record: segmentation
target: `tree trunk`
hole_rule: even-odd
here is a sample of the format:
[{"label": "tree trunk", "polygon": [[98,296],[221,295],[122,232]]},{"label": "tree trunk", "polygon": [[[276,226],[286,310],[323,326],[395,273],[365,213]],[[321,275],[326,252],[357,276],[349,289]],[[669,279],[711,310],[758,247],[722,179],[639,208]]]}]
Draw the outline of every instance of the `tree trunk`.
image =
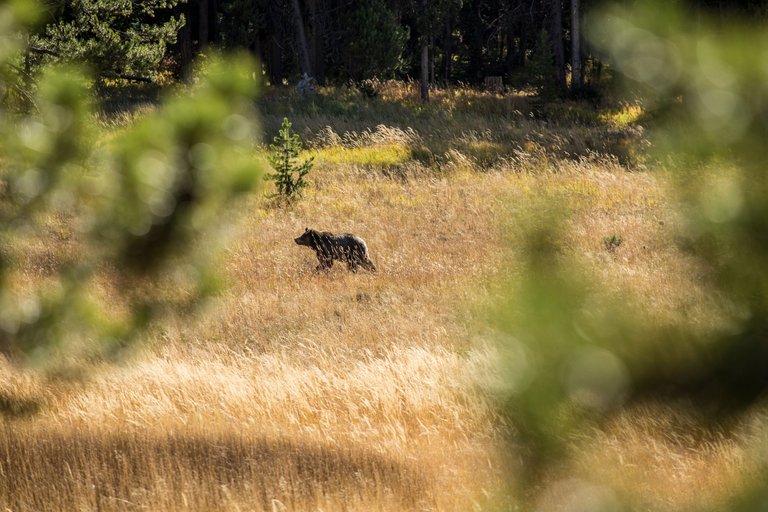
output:
[{"label": "tree trunk", "polygon": [[218,0],[209,0],[209,15],[208,19],[209,37],[209,42],[219,42],[218,14]]},{"label": "tree trunk", "polygon": [[421,49],[421,100],[424,102],[429,102],[429,48],[428,43],[424,42]]},{"label": "tree trunk", "polygon": [[179,54],[179,78],[184,81],[188,81],[191,77],[192,47],[191,13],[188,3],[177,5],[178,13],[183,15],[185,20],[184,24],[181,28],[178,35],[177,42]]},{"label": "tree trunk", "polygon": [[446,29],[444,47],[443,70],[443,78],[446,86],[450,82],[452,62],[452,45],[453,41],[451,17],[446,20]]},{"label": "tree trunk", "polygon": [[310,23],[312,29],[308,38],[310,50],[310,61],[314,76],[319,83],[325,82],[325,47],[324,40],[326,31],[324,6],[321,1],[318,7],[319,0],[307,0]]},{"label": "tree trunk", "polygon": [[433,85],[433,87],[436,82],[435,75],[434,52],[435,46],[434,42],[434,38],[430,39],[429,63],[429,83]]},{"label": "tree trunk", "polygon": [[515,66],[518,52],[515,42],[515,36],[514,25],[512,21],[508,21],[506,33],[506,50],[505,69],[507,77],[511,74]]},{"label": "tree trunk", "polygon": [[296,40],[299,52],[301,72],[311,77],[314,75],[313,74],[310,62],[309,52],[299,0],[292,0],[292,5],[294,13],[294,17],[296,28]]},{"label": "tree trunk", "polygon": [[209,0],[198,0],[198,15],[199,19],[198,24],[198,50],[201,50],[209,44],[210,40],[209,23],[210,21]]},{"label": "tree trunk", "polygon": [[[421,80],[420,94],[422,102],[428,102],[429,100],[429,44],[431,38],[426,29],[420,28],[423,32],[419,34],[421,46],[420,68]],[[421,16],[427,16],[429,4],[429,0],[420,0]]]},{"label": "tree trunk", "polygon": [[583,86],[583,81],[581,60],[580,27],[580,0],[571,0],[571,24],[572,75],[571,88],[572,92]]},{"label": "tree trunk", "polygon": [[285,11],[277,2],[269,2],[267,5],[267,13],[268,19],[272,21],[271,27],[269,31],[265,33],[265,49],[267,71],[271,85],[276,86],[280,86],[284,77],[283,68],[283,42],[285,38],[283,18]]},{"label": "tree trunk", "polygon": [[561,0],[551,0],[551,19],[552,25],[551,36],[556,67],[556,77],[557,85],[560,91],[560,96],[566,96],[567,90],[565,64],[565,55],[563,42],[562,25],[562,7]]}]

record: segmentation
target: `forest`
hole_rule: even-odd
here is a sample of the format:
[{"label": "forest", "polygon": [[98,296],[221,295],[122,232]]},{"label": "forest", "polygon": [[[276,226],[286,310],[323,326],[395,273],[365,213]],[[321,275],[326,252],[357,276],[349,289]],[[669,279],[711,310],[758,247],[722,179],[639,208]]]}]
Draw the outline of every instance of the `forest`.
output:
[{"label": "forest", "polygon": [[0,455],[0,509],[18,512],[75,510],[234,511],[744,511],[763,510],[768,500],[768,174],[768,2],[761,0],[621,1],[573,0],[12,0],[0,3]]},{"label": "forest", "polygon": [[[501,77],[505,86],[520,89],[532,86],[545,90],[550,97],[593,95],[602,75],[604,57],[583,36],[584,13],[603,5],[597,0],[367,0],[149,0],[144,2],[87,0],[46,2],[46,18],[28,42],[26,70],[49,61],[88,61],[100,78],[159,82],[187,78],[194,58],[211,48],[248,50],[261,62],[267,85],[294,84],[305,74],[321,85],[391,78],[417,80],[427,85],[421,92],[424,100],[430,87],[461,83],[476,86],[484,85],[486,77]],[[713,16],[721,23],[736,19],[764,20],[768,11],[767,3],[755,0],[728,2],[721,0],[699,0],[686,5],[699,16]]]}]

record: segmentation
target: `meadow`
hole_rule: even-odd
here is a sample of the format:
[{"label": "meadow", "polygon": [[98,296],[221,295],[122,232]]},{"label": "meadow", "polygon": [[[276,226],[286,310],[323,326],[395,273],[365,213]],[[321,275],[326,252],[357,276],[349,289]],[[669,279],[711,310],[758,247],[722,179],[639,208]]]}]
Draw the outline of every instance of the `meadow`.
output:
[{"label": "meadow", "polygon": [[[0,360],[0,499],[0,509],[18,511],[93,510],[447,510],[515,510],[522,498],[511,484],[516,472],[515,433],[497,401],[510,377],[499,363],[499,348],[488,318],[522,271],[523,228],[547,220],[537,209],[545,201],[567,215],[559,248],[596,289],[643,312],[651,322],[692,325],[706,333],[723,323],[721,307],[703,284],[707,270],[677,243],[681,217],[667,172],[641,158],[648,139],[637,121],[643,111],[637,104],[538,103],[527,93],[494,94],[463,88],[434,91],[432,104],[420,105],[415,86],[385,84],[376,98],[366,98],[352,88],[324,88],[312,99],[297,98],[291,90],[266,90],[260,104],[265,141],[272,138],[286,115],[315,159],[306,196],[292,207],[275,207],[258,191],[239,206],[233,238],[219,264],[229,287],[192,316],[178,316],[153,327],[131,357],[116,365],[93,364],[84,378],[56,380]],[[570,457],[561,472],[608,485],[640,510],[681,510],[701,502],[716,506],[754,475],[747,428],[703,427],[695,412],[682,404],[640,403],[570,442]],[[338,263],[329,273],[315,273],[315,254],[292,241],[307,228],[357,234],[366,240],[378,272],[350,273]],[[44,280],[59,261],[77,254],[77,244],[62,219],[49,219],[53,236],[28,249],[21,271],[31,280]],[[574,494],[589,508],[592,488],[559,476],[559,469],[543,483],[539,510],[572,510]],[[150,106],[101,114],[101,122],[115,130],[134,121]]]}]

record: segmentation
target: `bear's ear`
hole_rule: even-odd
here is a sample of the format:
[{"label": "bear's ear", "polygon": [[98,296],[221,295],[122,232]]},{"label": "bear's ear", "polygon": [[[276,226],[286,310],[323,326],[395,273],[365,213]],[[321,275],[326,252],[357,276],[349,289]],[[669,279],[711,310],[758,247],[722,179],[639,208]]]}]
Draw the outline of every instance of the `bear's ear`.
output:
[{"label": "bear's ear", "polygon": [[309,231],[309,228],[307,227],[305,227],[305,233]]}]

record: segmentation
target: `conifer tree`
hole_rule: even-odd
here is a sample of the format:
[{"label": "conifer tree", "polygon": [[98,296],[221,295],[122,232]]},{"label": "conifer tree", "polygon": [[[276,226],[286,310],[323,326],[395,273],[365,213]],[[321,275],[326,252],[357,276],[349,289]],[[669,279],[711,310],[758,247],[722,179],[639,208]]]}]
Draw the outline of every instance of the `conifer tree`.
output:
[{"label": "conifer tree", "polygon": [[178,31],[187,21],[182,14],[174,18],[170,10],[187,0],[146,0],[139,2],[128,0],[59,0],[51,10],[53,18],[39,33],[31,38],[30,49],[36,56],[37,63],[54,62],[86,62],[99,78],[127,78],[145,81],[155,80],[158,76],[158,65],[165,56],[169,46],[175,43]]},{"label": "conifer tree", "polygon": [[309,185],[305,178],[313,166],[313,156],[299,164],[299,154],[302,149],[302,144],[299,139],[299,135],[291,132],[291,124],[288,119],[284,118],[279,134],[270,146],[272,153],[269,157],[269,161],[276,172],[267,174],[266,179],[274,182],[276,186],[276,193],[271,196],[279,201],[290,203],[302,196],[302,191]]},{"label": "conifer tree", "polygon": [[358,80],[367,78],[387,76],[400,69],[404,63],[402,56],[408,37],[408,30],[400,24],[383,0],[373,0],[358,6],[350,15],[347,24],[348,29],[345,35],[345,43],[348,49],[347,56],[348,73],[351,78]]}]

